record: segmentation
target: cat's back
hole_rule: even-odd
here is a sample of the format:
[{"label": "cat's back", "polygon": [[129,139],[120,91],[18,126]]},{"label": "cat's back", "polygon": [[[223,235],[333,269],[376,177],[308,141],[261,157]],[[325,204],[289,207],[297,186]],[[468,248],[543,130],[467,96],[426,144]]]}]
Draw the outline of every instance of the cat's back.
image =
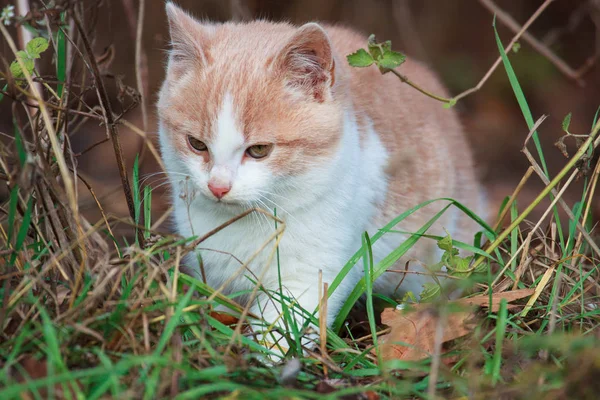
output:
[{"label": "cat's back", "polygon": [[[341,79],[346,79],[347,92],[343,96],[350,96],[355,114],[364,131],[372,127],[388,150],[387,172],[390,185],[385,207],[380,222],[388,222],[398,211],[425,201],[441,197],[451,197],[484,214],[482,191],[476,176],[475,168],[469,144],[455,109],[443,108],[443,103],[425,95],[403,82],[392,73],[383,74],[374,66],[363,68],[350,67],[346,59],[347,55],[367,46],[367,36],[346,27],[325,25],[337,58]],[[449,97],[447,91],[435,74],[423,64],[412,59],[408,53],[406,60],[396,71],[429,92],[444,97]]]},{"label": "cat's back", "polygon": [[[444,108],[441,102],[426,96],[403,82],[396,76],[391,73],[383,74],[374,66],[363,68],[350,67],[345,56],[367,47],[367,36],[350,28],[336,25],[324,25],[338,59],[336,70],[340,69],[348,82],[354,106],[358,112],[365,112],[375,123],[382,138],[391,146],[397,140],[393,136],[400,135],[405,138],[413,136],[413,132],[420,131],[429,124],[450,131],[450,138],[462,137],[462,130],[455,112]],[[439,96],[448,97],[447,91],[433,72],[423,64],[407,55],[406,61],[396,70],[401,74],[428,91]]]}]

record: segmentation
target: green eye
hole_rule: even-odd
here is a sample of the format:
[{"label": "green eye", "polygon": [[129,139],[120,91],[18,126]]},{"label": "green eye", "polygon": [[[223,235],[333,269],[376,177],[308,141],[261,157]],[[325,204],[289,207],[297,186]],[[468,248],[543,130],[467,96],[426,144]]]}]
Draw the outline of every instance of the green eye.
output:
[{"label": "green eye", "polygon": [[206,151],[207,147],[205,143],[191,136],[188,136],[188,143],[191,148],[196,151],[201,152]]},{"label": "green eye", "polygon": [[255,145],[250,147],[246,150],[246,154],[251,157],[255,159],[261,159],[267,157],[270,153],[274,145],[270,144],[258,144],[260,145]]}]

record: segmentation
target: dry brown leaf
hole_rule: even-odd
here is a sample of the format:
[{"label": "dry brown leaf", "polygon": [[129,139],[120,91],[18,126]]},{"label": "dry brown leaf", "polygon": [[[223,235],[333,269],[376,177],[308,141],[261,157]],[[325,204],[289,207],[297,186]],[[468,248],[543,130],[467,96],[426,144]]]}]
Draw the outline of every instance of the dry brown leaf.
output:
[{"label": "dry brown leaf", "polygon": [[[22,383],[42,379],[48,377],[48,371],[46,359],[37,360],[34,356],[28,354],[19,361],[19,368],[14,367],[10,369],[11,374],[17,382]],[[76,397],[75,385],[81,389],[79,382],[75,381],[71,381],[66,384],[60,384],[58,383],[54,385],[54,393],[57,398],[72,398]],[[32,396],[36,391],[25,389],[19,394],[21,399],[25,399],[36,398]],[[37,391],[39,396],[43,398],[48,398],[47,387],[43,387]],[[69,391],[69,395],[66,394],[65,390]]]},{"label": "dry brown leaf", "polygon": [[228,326],[235,325],[239,322],[239,319],[234,316],[227,314],[219,312],[213,312],[215,311],[211,312],[210,311],[210,316],[218,321],[223,324]]},{"label": "dry brown leaf", "polygon": [[[520,289],[516,290],[492,294],[492,299],[491,310],[496,313],[500,306],[501,299],[506,299],[507,303],[510,303],[516,300],[531,296],[534,292],[534,289]],[[489,295],[481,295],[468,298],[459,299],[451,303],[461,304],[479,307],[489,307]],[[518,305],[514,305],[508,304],[509,309],[511,308],[518,307]]]},{"label": "dry brown leaf", "polygon": [[[392,328],[390,333],[379,338],[380,350],[384,361],[395,359],[414,361],[428,357],[434,352],[435,340],[435,335],[440,315],[430,304],[419,304],[406,311],[391,309],[384,310],[381,316],[382,323]],[[452,312],[447,315],[442,327],[443,331],[442,342],[447,342],[466,335],[472,331],[475,321],[474,307],[489,307],[489,295],[482,295],[448,302],[453,305],[466,306],[467,310]],[[531,295],[535,291],[532,289],[524,289],[507,292],[497,293],[492,294],[491,311],[498,311],[502,299],[506,299],[508,303]],[[510,308],[517,305],[509,305]]]}]

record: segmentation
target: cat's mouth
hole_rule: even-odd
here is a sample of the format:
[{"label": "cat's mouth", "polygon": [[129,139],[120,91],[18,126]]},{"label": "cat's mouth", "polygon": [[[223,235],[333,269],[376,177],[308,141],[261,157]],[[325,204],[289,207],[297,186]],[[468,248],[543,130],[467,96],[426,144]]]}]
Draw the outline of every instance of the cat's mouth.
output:
[{"label": "cat's mouth", "polygon": [[236,211],[244,211],[250,207],[244,202],[240,202],[234,199],[229,199],[226,197],[219,199],[213,196],[206,196],[214,203],[216,207],[218,207],[229,210]]}]

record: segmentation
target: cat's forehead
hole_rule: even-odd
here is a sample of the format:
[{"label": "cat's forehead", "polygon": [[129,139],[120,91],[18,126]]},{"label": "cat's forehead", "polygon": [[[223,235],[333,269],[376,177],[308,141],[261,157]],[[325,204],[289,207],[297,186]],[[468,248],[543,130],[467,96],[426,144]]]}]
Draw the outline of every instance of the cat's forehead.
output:
[{"label": "cat's forehead", "polygon": [[168,103],[174,122],[185,120],[188,127],[193,126],[196,134],[200,134],[208,140],[219,133],[218,126],[222,116],[226,114],[228,119],[234,121],[229,126],[235,125],[242,133],[245,140],[260,140],[259,136],[268,135],[269,131],[267,122],[276,118],[280,118],[288,105],[288,100],[281,83],[276,81],[266,72],[256,68],[239,65],[239,67],[227,69],[208,66],[203,70],[199,69],[183,76],[179,82],[173,82],[170,99]]}]

